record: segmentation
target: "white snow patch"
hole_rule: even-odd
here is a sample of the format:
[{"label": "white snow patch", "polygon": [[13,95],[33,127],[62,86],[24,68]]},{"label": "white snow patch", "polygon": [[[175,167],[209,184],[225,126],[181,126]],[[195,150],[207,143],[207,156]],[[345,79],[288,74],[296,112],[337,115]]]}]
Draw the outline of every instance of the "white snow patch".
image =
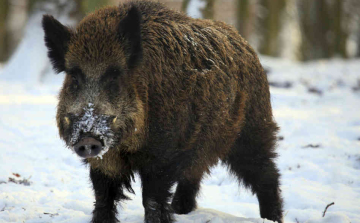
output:
[{"label": "white snow patch", "polygon": [[202,18],[202,14],[201,10],[206,6],[206,1],[202,0],[190,0],[188,6],[187,10],[186,8],[187,15],[194,18]]},{"label": "white snow patch", "polygon": [[184,36],[183,36],[185,40],[191,44],[191,45],[195,47],[199,44],[194,40],[194,38],[185,34]]}]

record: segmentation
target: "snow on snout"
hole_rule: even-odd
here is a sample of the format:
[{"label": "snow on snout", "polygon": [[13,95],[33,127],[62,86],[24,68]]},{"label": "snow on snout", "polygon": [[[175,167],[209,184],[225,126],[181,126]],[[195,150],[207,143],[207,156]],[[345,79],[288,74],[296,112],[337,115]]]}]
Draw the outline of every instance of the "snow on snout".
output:
[{"label": "snow on snout", "polygon": [[[113,144],[113,137],[114,135],[109,125],[108,121],[110,116],[106,115],[98,115],[94,114],[94,105],[90,102],[86,108],[84,108],[84,112],[83,116],[79,118],[77,122],[74,123],[73,128],[73,132],[70,141],[72,145],[76,144],[80,139],[80,133],[89,133],[100,138],[103,142],[103,146],[101,152],[96,156],[102,158],[102,154],[103,156]],[[78,116],[80,115],[75,115]]]}]

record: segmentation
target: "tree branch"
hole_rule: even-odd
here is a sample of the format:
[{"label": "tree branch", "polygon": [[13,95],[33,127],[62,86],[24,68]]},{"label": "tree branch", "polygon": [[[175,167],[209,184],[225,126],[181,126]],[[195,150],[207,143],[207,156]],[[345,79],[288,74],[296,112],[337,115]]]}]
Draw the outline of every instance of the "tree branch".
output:
[{"label": "tree branch", "polygon": [[329,207],[331,207],[329,206],[336,204],[333,202],[329,204],[328,204],[325,209],[323,213],[323,217],[325,217],[325,214],[328,208]]}]

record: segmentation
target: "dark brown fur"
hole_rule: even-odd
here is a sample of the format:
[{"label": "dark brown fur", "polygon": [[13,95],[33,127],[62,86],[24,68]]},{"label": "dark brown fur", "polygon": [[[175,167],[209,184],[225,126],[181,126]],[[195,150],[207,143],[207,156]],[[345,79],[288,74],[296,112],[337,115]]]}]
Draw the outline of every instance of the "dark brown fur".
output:
[{"label": "dark brown fur", "polygon": [[[188,18],[183,14],[170,10],[158,3],[138,1],[123,4],[118,7],[106,7],[86,16],[74,30],[59,26],[48,15],[43,22],[50,54],[58,48],[64,51],[65,64],[55,56],[49,55],[55,69],[67,73],[59,98],[57,120],[61,137],[69,144],[70,124],[65,123],[64,118],[67,114],[81,113],[83,108],[91,99],[97,113],[119,117],[111,127],[114,132],[122,136],[117,138],[117,145],[106,153],[102,159],[89,158],[85,161],[90,164],[96,199],[93,222],[116,222],[114,202],[126,198],[122,191],[123,188],[132,191],[130,183],[134,172],[138,172],[142,180],[146,222],[172,222],[171,208],[167,204],[170,197],[169,189],[176,182],[180,183],[173,199],[172,208],[176,213],[183,214],[195,209],[196,205],[195,199],[204,173],[210,173],[210,168],[222,160],[236,176],[259,197],[261,216],[273,220],[282,221],[282,203],[279,191],[279,174],[273,160],[276,156],[274,150],[277,127],[273,119],[267,78],[257,56],[254,51],[235,29],[221,22]],[[132,42],[136,35],[136,31],[128,31],[128,12],[134,8],[141,14],[140,45]],[[121,74],[110,79],[110,84],[104,75],[110,67],[121,67]],[[60,42],[49,34],[53,25],[66,34]],[[81,70],[83,81],[74,87],[74,66]],[[119,24],[122,20],[125,25],[119,33]],[[131,39],[126,32],[132,33]]]}]

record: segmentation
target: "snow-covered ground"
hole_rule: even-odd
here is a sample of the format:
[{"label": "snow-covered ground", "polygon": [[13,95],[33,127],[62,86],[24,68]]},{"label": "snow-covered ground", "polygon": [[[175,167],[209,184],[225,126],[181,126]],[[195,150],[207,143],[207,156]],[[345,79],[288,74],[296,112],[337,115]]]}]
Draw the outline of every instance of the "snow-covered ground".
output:
[{"label": "snow-covered ground", "polygon": [[[360,60],[338,60],[320,61],[303,64],[265,57],[260,59],[267,70],[271,88],[274,115],[281,128],[279,135],[278,151],[279,155],[277,162],[282,174],[281,187],[283,193],[285,222],[313,223],[328,222],[339,223],[360,222],[360,81]],[[64,146],[63,142],[59,139],[55,122],[56,94],[61,84],[62,74],[51,80],[44,79],[43,83],[22,81],[22,78],[8,78],[5,73],[0,74],[0,222],[24,222],[28,223],[53,222],[90,222],[94,199],[88,174],[88,167],[82,165],[80,159]],[[176,216],[177,222],[192,223],[268,222],[260,218],[257,198],[243,187],[239,188],[234,178],[228,175],[225,168],[220,165],[213,169],[212,174],[203,181],[201,194],[198,200],[200,208],[188,215]],[[144,221],[139,178],[134,184],[136,196],[131,195],[132,200],[122,204],[119,208],[121,222],[138,223]],[[329,207],[324,218],[322,217],[325,207],[332,202],[336,203]],[[24,69],[24,81],[28,74]]]}]

